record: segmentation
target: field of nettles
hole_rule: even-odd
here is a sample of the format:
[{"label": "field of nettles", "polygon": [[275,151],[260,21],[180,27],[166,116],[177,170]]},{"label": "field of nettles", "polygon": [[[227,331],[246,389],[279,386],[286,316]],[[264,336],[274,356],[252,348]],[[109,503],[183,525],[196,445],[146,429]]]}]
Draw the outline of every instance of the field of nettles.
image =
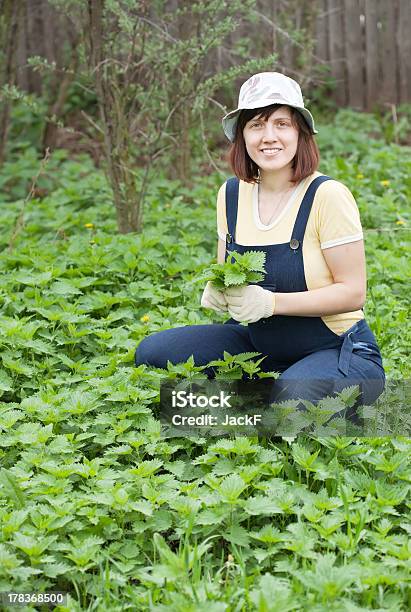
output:
[{"label": "field of nettles", "polygon": [[[103,173],[87,156],[72,158],[63,150],[53,153],[30,200],[26,196],[39,167],[39,156],[31,146],[19,141],[0,173],[1,282],[0,287],[0,592],[68,592],[67,604],[55,610],[85,611],[268,612],[308,611],[356,612],[372,610],[405,612],[411,608],[410,439],[405,435],[364,437],[298,435],[282,438],[232,436],[223,438],[164,438],[157,413],[160,382],[167,377],[183,380],[201,372],[191,360],[165,370],[134,366],[133,357],[138,342],[147,334],[170,327],[224,321],[221,316],[200,307],[203,270],[215,261],[217,237],[215,219],[216,193],[225,176],[194,176],[194,188],[157,176],[151,182],[144,212],[144,231],[140,234],[118,235],[112,199]],[[369,294],[364,312],[381,348],[388,380],[405,381],[410,378],[410,199],[411,195],[410,148],[390,142],[376,116],[340,111],[334,122],[320,127],[321,171],[348,185],[358,202],[365,233]],[[240,377],[247,361],[227,357],[218,372]],[[411,421],[407,399],[398,408],[405,433]],[[34,604],[19,609],[42,609]]]}]

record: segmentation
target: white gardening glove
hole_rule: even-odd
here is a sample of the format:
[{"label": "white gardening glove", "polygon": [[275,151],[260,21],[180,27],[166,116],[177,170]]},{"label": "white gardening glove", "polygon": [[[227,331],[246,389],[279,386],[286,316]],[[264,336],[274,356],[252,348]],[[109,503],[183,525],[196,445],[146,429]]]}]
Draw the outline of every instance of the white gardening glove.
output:
[{"label": "white gardening glove", "polygon": [[253,323],[263,318],[269,317],[274,314],[275,306],[275,294],[257,285],[249,285],[244,287],[234,287],[226,289],[224,293],[227,300],[229,313],[233,319],[240,322]]},{"label": "white gardening glove", "polygon": [[208,281],[203,292],[201,300],[201,305],[205,308],[209,308],[222,313],[228,311],[227,301],[224,295],[224,293],[215,288],[210,281]]}]

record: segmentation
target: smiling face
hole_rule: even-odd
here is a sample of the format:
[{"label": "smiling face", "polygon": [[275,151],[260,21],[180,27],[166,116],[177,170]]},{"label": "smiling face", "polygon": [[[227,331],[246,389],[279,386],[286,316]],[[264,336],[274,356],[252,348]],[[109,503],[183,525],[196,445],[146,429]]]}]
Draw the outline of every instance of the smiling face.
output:
[{"label": "smiling face", "polygon": [[282,106],[276,110],[267,119],[261,118],[257,115],[247,122],[243,130],[243,137],[248,155],[263,172],[277,171],[291,164],[297,150],[299,133],[297,127],[293,122],[291,113],[289,107]]}]

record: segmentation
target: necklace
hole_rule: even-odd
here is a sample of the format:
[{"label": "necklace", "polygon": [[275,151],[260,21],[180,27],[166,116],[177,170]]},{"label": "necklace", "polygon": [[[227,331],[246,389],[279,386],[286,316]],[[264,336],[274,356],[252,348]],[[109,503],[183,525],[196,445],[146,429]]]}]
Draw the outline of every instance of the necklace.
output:
[{"label": "necklace", "polygon": [[[275,206],[272,208],[271,206],[271,215],[267,223],[263,224],[267,226],[270,225],[273,219],[277,214],[283,207],[283,205],[286,201],[287,197],[291,192],[295,191],[295,187],[290,187],[284,191],[281,196],[276,202]],[[258,202],[259,216],[261,221],[261,216],[260,212],[261,208],[260,191],[260,187],[258,184]]]}]

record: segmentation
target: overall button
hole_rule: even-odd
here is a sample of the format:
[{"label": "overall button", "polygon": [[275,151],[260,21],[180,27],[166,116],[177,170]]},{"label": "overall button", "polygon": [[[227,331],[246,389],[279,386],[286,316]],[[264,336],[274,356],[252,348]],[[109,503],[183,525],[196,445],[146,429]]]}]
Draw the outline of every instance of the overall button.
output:
[{"label": "overall button", "polygon": [[300,244],[298,240],[293,238],[290,242],[290,248],[294,250],[298,249]]},{"label": "overall button", "polygon": [[232,241],[232,237],[230,233],[227,233],[226,235],[226,239],[227,243],[231,243]]}]

